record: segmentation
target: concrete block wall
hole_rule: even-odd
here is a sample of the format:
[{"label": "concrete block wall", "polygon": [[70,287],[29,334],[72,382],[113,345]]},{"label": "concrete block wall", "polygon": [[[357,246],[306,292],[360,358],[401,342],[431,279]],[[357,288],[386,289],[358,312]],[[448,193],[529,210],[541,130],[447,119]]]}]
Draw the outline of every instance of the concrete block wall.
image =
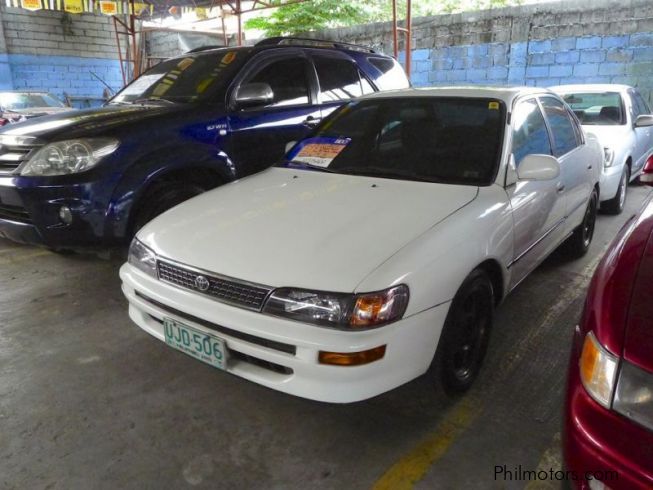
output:
[{"label": "concrete block wall", "polygon": [[32,11],[2,6],[0,10],[1,28],[0,51],[7,54],[0,55],[0,89],[27,89],[48,91],[62,98],[64,94],[83,97],[101,97],[105,86],[92,73],[104,80],[113,90],[118,90],[123,84],[111,17],[89,14],[66,14],[54,11]]},{"label": "concrete block wall", "polygon": [[[413,35],[411,80],[415,86],[472,84],[495,85],[525,85],[548,86],[572,83],[623,83],[638,87],[649,101],[653,103],[653,2],[649,0],[576,0],[529,5],[478,12],[418,18],[413,22]],[[309,33],[314,37],[354,42],[371,46],[388,53],[392,52],[390,23],[377,24]]]},{"label": "concrete block wall", "polygon": [[199,33],[181,33],[161,31],[153,31],[148,33],[147,40],[148,54],[153,57],[160,58],[165,58],[180,55],[192,49],[204,46],[210,46],[223,45],[222,36],[216,36]]}]

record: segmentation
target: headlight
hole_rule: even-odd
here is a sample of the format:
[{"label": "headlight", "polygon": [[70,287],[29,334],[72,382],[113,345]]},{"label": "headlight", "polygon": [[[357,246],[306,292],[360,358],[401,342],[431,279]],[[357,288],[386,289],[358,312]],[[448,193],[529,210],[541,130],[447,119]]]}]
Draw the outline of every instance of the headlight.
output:
[{"label": "headlight", "polygon": [[118,145],[118,140],[107,138],[94,138],[92,139],[78,139],[61,141],[48,144],[37,151],[29,160],[22,170],[20,175],[45,176],[62,175],[83,172],[93,167],[105,156],[115,151]]},{"label": "headlight", "polygon": [[134,238],[130,245],[128,257],[128,263],[149,275],[157,278],[157,257],[155,253],[136,238]]},{"label": "headlight", "polygon": [[347,294],[312,291],[287,288],[281,288],[274,291],[267,301],[263,309],[264,313],[285,317],[298,321],[337,328],[359,329],[380,326],[400,319],[406,310],[409,295],[407,286],[400,285],[379,292],[360,294]]},{"label": "headlight", "polygon": [[613,149],[606,147],[604,149],[604,165],[605,167],[609,167],[613,164],[614,160],[615,153]]},{"label": "headlight", "polygon": [[618,363],[618,358],[607,351],[597,340],[593,333],[589,332],[585,339],[580,360],[580,375],[583,385],[587,391],[598,403],[607,408],[610,408],[615,379]]},{"label": "headlight", "polygon": [[643,370],[625,361],[621,368],[617,384],[613,407],[616,412],[620,413],[630,419],[635,421],[648,428],[653,430],[653,374]]}]

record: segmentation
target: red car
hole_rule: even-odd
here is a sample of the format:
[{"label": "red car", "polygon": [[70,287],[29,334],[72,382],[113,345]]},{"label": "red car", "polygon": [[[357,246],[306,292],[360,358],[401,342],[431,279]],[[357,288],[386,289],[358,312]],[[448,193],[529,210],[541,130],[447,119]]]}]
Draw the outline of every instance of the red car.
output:
[{"label": "red car", "polygon": [[[579,489],[653,489],[653,200],[649,198],[641,212],[626,224],[610,247],[597,269],[590,285],[582,319],[575,333],[570,363],[566,400],[563,448],[568,481]],[[653,156],[645,164],[645,172],[639,180],[653,185]]]}]

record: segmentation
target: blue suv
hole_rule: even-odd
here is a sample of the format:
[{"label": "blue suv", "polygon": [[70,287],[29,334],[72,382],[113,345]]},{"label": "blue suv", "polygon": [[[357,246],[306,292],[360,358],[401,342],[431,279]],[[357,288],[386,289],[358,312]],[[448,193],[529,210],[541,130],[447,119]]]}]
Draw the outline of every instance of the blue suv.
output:
[{"label": "blue suv", "polygon": [[10,126],[0,132],[0,235],[16,241],[41,244],[57,250],[122,245],[147,221],[175,205],[206,190],[262,170],[281,158],[288,142],[301,139],[322,119],[348,99],[376,91],[408,87],[409,83],[400,65],[392,58],[360,46],[294,38],[272,38],[250,47],[197,50],[158,64],[122,90],[105,107],[48,116]]}]

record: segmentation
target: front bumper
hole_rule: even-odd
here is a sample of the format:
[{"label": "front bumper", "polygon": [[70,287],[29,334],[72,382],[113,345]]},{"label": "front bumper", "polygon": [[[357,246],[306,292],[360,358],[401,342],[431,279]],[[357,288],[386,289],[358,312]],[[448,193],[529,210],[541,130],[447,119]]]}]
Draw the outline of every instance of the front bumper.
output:
[{"label": "front bumper", "polygon": [[[129,315],[138,326],[158,339],[164,341],[163,317],[172,318],[224,339],[231,354],[227,368],[228,372],[273,389],[301,397],[332,403],[348,403],[363,400],[390,390],[419,376],[427,370],[433,358],[449,304],[440,305],[381,328],[359,332],[346,332],[299,323],[227,305],[159,281],[126,264],[120,270],[123,291],[129,302]],[[365,365],[350,367],[331,366],[318,363],[318,351],[343,352],[356,352],[371,349],[383,345],[387,346],[383,359]]]}]

